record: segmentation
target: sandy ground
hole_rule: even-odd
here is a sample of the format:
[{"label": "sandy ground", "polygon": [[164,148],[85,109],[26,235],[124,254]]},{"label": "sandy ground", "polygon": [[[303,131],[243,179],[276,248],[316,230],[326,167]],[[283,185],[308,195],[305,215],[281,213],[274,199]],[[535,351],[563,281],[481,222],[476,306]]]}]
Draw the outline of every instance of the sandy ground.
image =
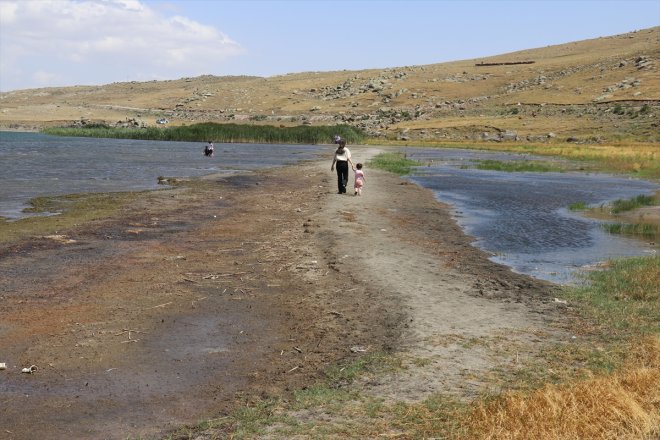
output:
[{"label": "sandy ground", "polygon": [[[7,439],[116,439],[159,436],[181,425],[224,414],[249,400],[285,395],[315,382],[329,366],[377,352],[391,353],[409,366],[390,374],[364,378],[357,384],[364,392],[389,399],[415,401],[437,392],[468,399],[495,386],[489,375],[494,368],[516,368],[534,360],[546,343],[563,339],[561,304],[554,301],[553,286],[516,273],[489,261],[486,254],[474,248],[452,219],[449,208],[435,200],[432,193],[387,173],[367,168],[364,196],[337,195],[335,174],[330,171],[331,146],[327,160],[226,178],[210,177],[183,188],[153,192],[114,217],[60,232],[60,237],[38,237],[0,247],[0,361],[8,365],[0,374],[0,434]],[[365,162],[379,151],[375,147],[353,147],[354,160]],[[20,373],[22,368],[36,366],[33,374]]]}]

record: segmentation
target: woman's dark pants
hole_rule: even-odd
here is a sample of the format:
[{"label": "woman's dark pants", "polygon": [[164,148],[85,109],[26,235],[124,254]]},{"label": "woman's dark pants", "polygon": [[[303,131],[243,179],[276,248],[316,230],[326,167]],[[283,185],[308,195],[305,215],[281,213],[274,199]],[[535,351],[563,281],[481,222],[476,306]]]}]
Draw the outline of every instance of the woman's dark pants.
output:
[{"label": "woman's dark pants", "polygon": [[338,193],[346,193],[346,185],[348,181],[348,161],[337,161],[336,166],[337,175],[338,181]]}]

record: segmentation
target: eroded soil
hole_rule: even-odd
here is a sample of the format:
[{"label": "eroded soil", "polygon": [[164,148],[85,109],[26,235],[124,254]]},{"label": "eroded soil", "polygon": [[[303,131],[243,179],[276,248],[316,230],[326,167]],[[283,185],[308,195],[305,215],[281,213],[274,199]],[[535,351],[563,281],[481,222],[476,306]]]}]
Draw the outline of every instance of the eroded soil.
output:
[{"label": "eroded soil", "polygon": [[[551,285],[520,275],[489,261],[486,254],[475,249],[451,218],[447,209],[427,191],[384,172],[366,169],[367,181],[363,196],[338,195],[329,160],[223,178],[209,177],[180,188],[151,193],[113,217],[59,232],[58,237],[38,237],[0,247],[0,361],[8,364],[0,374],[0,433],[8,439],[112,439],[156,437],[180,425],[224,414],[252,399],[284,395],[315,382],[327,367],[375,352],[389,352],[419,366],[371,380],[363,385],[367,392],[390,399],[415,400],[437,391],[469,399],[490,385],[479,378],[494,366],[512,362],[511,353],[501,346],[516,346],[516,362],[536,356],[543,342],[565,337],[556,327],[560,316]],[[378,149],[354,148],[354,158],[365,163]],[[21,369],[35,364],[34,374],[22,374]],[[488,343],[465,344],[466,339]]]}]

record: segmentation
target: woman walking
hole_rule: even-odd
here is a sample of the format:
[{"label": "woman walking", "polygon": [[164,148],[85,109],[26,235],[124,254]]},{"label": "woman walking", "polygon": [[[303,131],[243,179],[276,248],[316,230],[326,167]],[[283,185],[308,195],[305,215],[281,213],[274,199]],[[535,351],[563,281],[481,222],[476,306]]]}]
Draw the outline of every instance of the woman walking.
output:
[{"label": "woman walking", "polygon": [[355,169],[351,158],[351,154],[348,148],[346,148],[346,141],[342,139],[339,143],[339,146],[335,152],[331,168],[332,172],[336,166],[338,182],[338,194],[342,194],[346,193],[346,185],[348,181],[348,164],[350,163],[352,169]]}]

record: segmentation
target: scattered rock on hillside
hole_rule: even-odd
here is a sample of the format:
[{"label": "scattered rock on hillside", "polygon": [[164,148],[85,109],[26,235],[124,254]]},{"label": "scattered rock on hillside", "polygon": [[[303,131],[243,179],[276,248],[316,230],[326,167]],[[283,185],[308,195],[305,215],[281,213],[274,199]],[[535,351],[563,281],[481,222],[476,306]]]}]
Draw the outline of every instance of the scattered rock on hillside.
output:
[{"label": "scattered rock on hillside", "polygon": [[635,63],[636,68],[640,70],[643,69],[653,69],[654,67],[654,63],[649,57],[645,56],[639,56],[641,57],[636,58]]}]

